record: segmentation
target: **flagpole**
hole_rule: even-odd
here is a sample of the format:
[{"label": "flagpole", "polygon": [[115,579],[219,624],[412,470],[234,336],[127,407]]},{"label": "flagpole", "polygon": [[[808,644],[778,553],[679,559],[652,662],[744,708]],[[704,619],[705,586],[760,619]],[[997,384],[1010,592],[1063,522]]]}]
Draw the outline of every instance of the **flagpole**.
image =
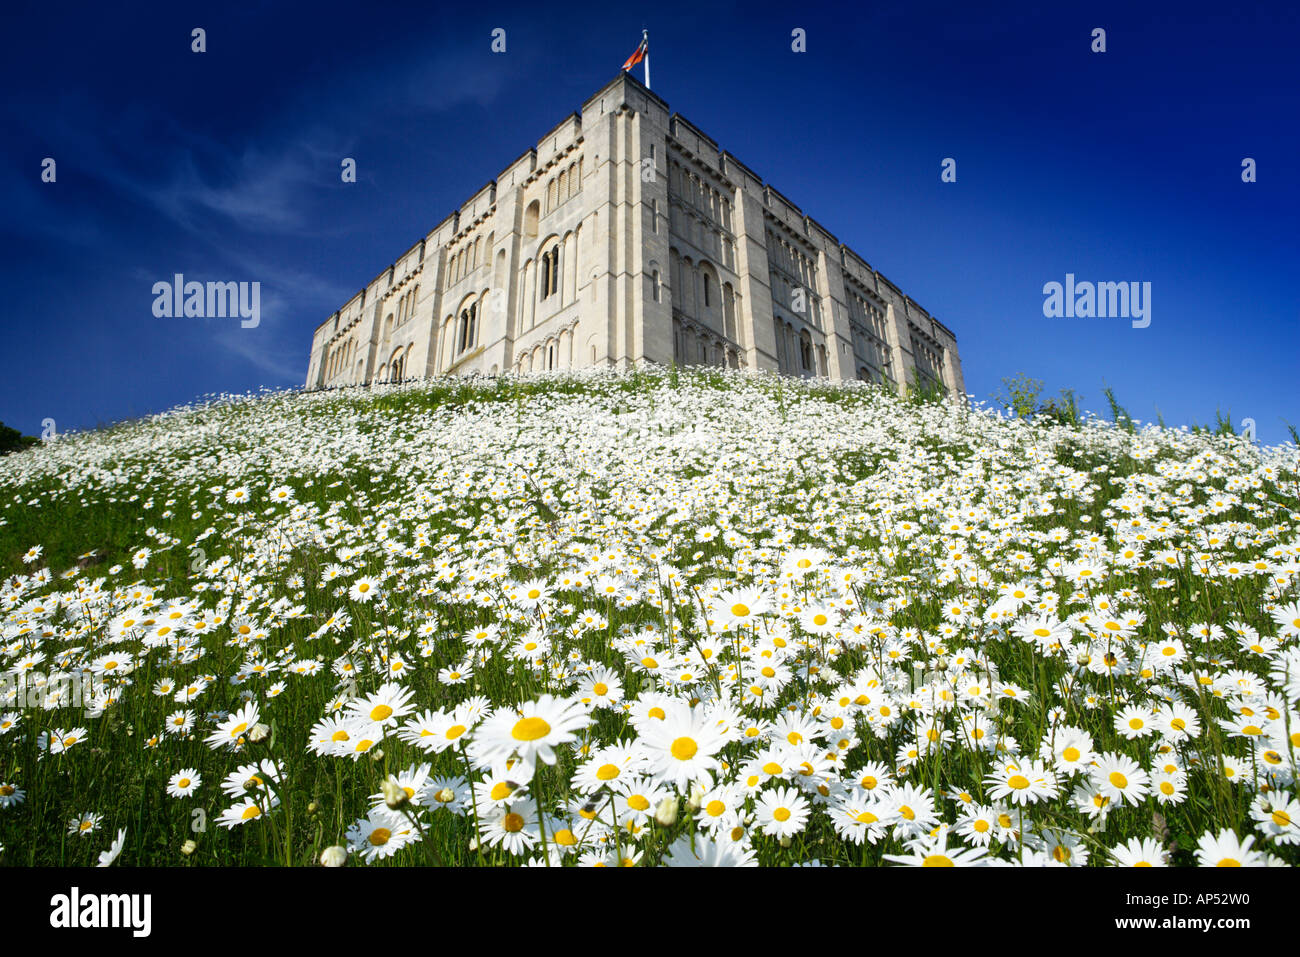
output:
[{"label": "flagpole", "polygon": [[648,91],[650,88],[650,77],[648,43],[648,30],[643,29],[643,43],[645,44],[644,71],[645,85]]}]

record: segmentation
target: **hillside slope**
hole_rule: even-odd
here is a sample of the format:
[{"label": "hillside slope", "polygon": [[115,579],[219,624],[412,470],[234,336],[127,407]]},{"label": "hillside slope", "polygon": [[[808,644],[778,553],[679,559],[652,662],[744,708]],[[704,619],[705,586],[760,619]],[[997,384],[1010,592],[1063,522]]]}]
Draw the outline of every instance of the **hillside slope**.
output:
[{"label": "hillside slope", "polygon": [[1260,450],[1239,439],[1150,428],[1134,433],[1094,419],[1077,428],[1007,419],[952,403],[911,403],[869,387],[717,372],[561,375],[223,399],[0,459],[0,564],[6,683],[0,690],[0,859],[12,864],[94,864],[102,855],[135,864],[312,863],[337,844],[357,863],[846,864],[1252,864],[1297,862],[1296,758],[1300,742],[1300,464],[1294,447]]}]

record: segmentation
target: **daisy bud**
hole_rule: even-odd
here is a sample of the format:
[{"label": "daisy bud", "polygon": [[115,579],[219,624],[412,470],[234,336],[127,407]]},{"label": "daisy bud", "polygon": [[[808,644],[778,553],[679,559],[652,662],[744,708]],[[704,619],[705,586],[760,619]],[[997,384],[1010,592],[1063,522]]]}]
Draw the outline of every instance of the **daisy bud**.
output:
[{"label": "daisy bud", "polygon": [[678,799],[674,795],[663,799],[659,804],[655,813],[655,818],[658,824],[663,827],[670,827],[677,822],[678,814]]},{"label": "daisy bud", "polygon": [[686,806],[689,814],[693,814],[700,808],[702,798],[706,791],[704,787],[697,783],[691,787]]},{"label": "daisy bud", "polygon": [[197,848],[197,843],[191,839],[185,841],[180,850],[181,854],[185,856],[190,856]]},{"label": "daisy bud", "polygon": [[314,802],[310,802],[307,808],[307,813],[310,815],[314,815],[318,809],[318,805]]},{"label": "daisy bud", "polygon": [[248,736],[248,740],[253,743],[257,743],[265,739],[269,734],[270,730],[268,726],[262,723],[257,723],[250,730]]},{"label": "daisy bud", "polygon": [[348,853],[345,847],[336,845],[326,848],[322,853],[320,859],[321,866],[330,867],[339,867],[344,865],[347,859]]},{"label": "daisy bud", "polygon": [[372,760],[376,762],[381,761],[384,757],[384,753],[382,749],[376,748],[371,754]]},{"label": "daisy bud", "polygon": [[405,790],[392,776],[382,782],[381,789],[387,807],[394,810],[398,809],[409,802],[409,797]]},{"label": "daisy bud", "polygon": [[789,848],[792,844],[792,837],[788,835],[784,835],[779,838],[779,843],[782,848]]}]

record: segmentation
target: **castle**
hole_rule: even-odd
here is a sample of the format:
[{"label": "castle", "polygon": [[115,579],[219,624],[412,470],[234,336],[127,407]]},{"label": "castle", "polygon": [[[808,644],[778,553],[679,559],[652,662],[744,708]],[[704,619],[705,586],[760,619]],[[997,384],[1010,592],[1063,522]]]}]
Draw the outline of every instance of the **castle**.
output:
[{"label": "castle", "polygon": [[419,241],[314,331],[306,385],[315,388],[439,375],[661,364],[701,364],[888,383],[897,388],[941,386],[950,392],[965,392],[954,334],[860,257],[629,74],[622,72]]}]

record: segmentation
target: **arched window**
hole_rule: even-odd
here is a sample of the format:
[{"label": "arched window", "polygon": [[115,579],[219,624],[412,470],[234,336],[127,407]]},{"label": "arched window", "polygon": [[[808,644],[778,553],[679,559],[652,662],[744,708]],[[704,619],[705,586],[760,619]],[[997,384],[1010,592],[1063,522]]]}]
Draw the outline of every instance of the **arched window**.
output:
[{"label": "arched window", "polygon": [[526,207],[524,222],[524,235],[528,238],[535,238],[538,234],[538,225],[540,213],[540,203],[535,200]]},{"label": "arched window", "polygon": [[541,256],[540,293],[539,298],[544,300],[558,291],[560,271],[560,249],[558,242]]}]

